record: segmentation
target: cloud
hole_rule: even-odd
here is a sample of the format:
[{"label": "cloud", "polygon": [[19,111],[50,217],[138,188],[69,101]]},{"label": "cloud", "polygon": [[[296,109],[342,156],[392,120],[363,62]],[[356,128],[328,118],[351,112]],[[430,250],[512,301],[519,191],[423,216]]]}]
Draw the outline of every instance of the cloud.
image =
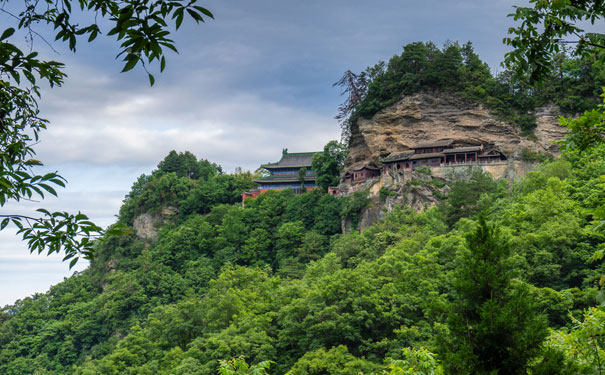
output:
[{"label": "cloud", "polygon": [[[172,149],[193,151],[199,157],[223,164],[229,169],[239,165],[254,170],[261,160],[278,157],[283,146],[292,149],[318,149],[326,142],[339,136],[339,129],[330,114],[316,112],[307,108],[297,108],[266,99],[252,92],[232,92],[225,96],[213,94],[213,86],[218,86],[213,75],[208,75],[192,85],[184,80],[164,83],[157,88],[137,87],[118,89],[119,83],[112,79],[78,80],[81,75],[102,76],[102,72],[89,72],[90,67],[81,71],[76,68],[71,74],[76,83],[61,89],[60,96],[45,94],[51,98],[43,104],[52,122],[37,149],[40,159],[49,164],[79,162],[99,166],[119,165],[154,166]],[[271,158],[267,149],[275,153]],[[95,93],[84,96],[83,92]]]}]

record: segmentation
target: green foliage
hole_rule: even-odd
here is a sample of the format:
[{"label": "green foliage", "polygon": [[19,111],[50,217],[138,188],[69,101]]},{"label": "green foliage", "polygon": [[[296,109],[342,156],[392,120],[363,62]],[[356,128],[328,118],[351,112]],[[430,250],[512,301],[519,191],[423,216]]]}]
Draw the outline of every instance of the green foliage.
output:
[{"label": "green foliage", "polygon": [[[177,171],[157,171],[136,181],[128,199],[134,203],[143,195],[179,204],[179,218],[163,224],[156,241],[140,241],[134,234],[108,238],[98,244],[91,268],[52,287],[50,292],[25,299],[0,310],[0,374],[209,374],[213,374],[226,358],[243,358],[248,365],[272,360],[271,373],[299,373],[336,374],[419,373],[472,373],[590,374],[597,373],[602,355],[600,310],[591,308],[602,301],[600,283],[605,267],[594,255],[605,241],[605,231],[597,214],[605,195],[605,145],[597,143],[582,151],[567,149],[559,160],[544,163],[510,186],[479,173],[451,191],[462,204],[449,209],[431,208],[419,213],[405,207],[395,208],[386,218],[361,232],[341,233],[341,213],[367,204],[367,197],[361,192],[357,203],[328,195],[317,189],[297,196],[291,191],[270,191],[248,201],[245,206],[225,204],[249,181],[245,174],[212,174],[207,178],[177,177]],[[471,221],[481,209],[495,225]],[[550,328],[550,338],[540,347],[546,320]],[[582,322],[568,319],[586,312],[590,312]],[[185,201],[194,208],[184,214]],[[193,207],[198,198],[204,203]]]},{"label": "green foliage", "polygon": [[[65,187],[65,179],[56,173],[37,174],[33,172],[33,167],[43,165],[35,157],[33,145],[39,141],[39,135],[47,127],[47,121],[38,117],[38,110],[35,96],[40,94],[38,88],[24,89],[12,86],[10,82],[0,80],[1,129],[0,134],[0,208],[9,202],[37,198],[43,198],[47,195],[57,196],[57,187]],[[102,229],[89,221],[88,217],[82,213],[72,214],[65,212],[51,212],[42,208],[37,211],[41,214],[35,217],[8,213],[1,215],[0,230],[5,229],[9,224],[13,224],[28,246],[31,252],[41,253],[46,250],[50,254],[65,251],[65,259],[71,259],[70,268],[76,263],[80,255],[91,260],[93,253],[93,240],[102,234]],[[47,78],[53,83],[59,83],[60,75],[55,65],[50,63],[43,63],[34,59],[31,54],[26,57],[15,46],[3,59],[12,54],[13,68],[8,65],[0,69],[0,73],[19,75],[19,69],[23,69],[24,74],[33,82],[32,71],[38,71],[41,77]],[[13,46],[5,42],[0,42],[0,48]],[[9,60],[3,60],[7,65]]]},{"label": "green foliage", "polygon": [[357,358],[350,354],[345,346],[340,345],[327,350],[323,348],[313,351],[307,352],[303,357],[298,360],[286,375],[337,375],[360,374],[367,374],[376,373],[382,367],[373,363],[363,359]]},{"label": "green foliage", "polygon": [[183,177],[187,177],[194,180],[201,180],[206,181],[215,176],[222,173],[222,168],[219,166],[206,160],[202,160],[198,161],[196,157],[191,152],[178,153],[173,150],[158,164],[158,173],[161,174],[175,173],[179,178]]},{"label": "green foliage", "polygon": [[495,372],[510,374],[523,374],[530,360],[540,352],[540,347],[547,334],[545,318],[538,314],[530,297],[522,286],[512,283],[513,274],[509,261],[511,254],[510,246],[497,227],[489,225],[481,215],[477,228],[466,236],[468,251],[462,255],[453,283],[456,295],[447,322],[447,328],[439,336],[440,353],[447,373],[456,373],[489,374]]},{"label": "green foliage", "polygon": [[597,374],[601,374],[605,369],[605,343],[604,338],[605,312],[596,308],[591,308],[585,312],[583,321],[572,318],[573,324],[573,329],[568,333],[556,331],[551,334],[547,342],[547,348],[552,352],[558,353],[558,358],[550,358],[545,355],[539,364],[540,367],[559,365],[560,372],[554,373]]},{"label": "green foliage", "polygon": [[355,192],[349,196],[342,198],[343,202],[341,215],[343,218],[347,218],[351,220],[353,228],[357,228],[359,221],[359,215],[361,214],[361,210],[365,208],[370,204],[369,193],[367,190],[361,190]]},{"label": "green foliage", "polygon": [[[564,148],[572,149],[585,150],[590,147],[604,142],[603,134],[605,131],[605,104],[600,104],[597,109],[587,111],[581,116],[574,118],[560,118],[560,124],[568,128],[570,132],[561,143]],[[605,101],[605,94],[600,95],[602,96]]]},{"label": "green foliage", "polygon": [[521,160],[529,162],[538,162],[553,161],[554,157],[549,153],[543,153],[535,151],[533,151],[530,149],[526,147],[525,147],[521,149],[520,158]]},{"label": "green foliage", "polygon": [[389,375],[431,375],[442,374],[443,372],[436,359],[434,354],[425,348],[421,348],[417,350],[412,348],[405,348],[402,350],[404,358],[403,360],[392,360],[388,367],[389,367]]},{"label": "green foliage", "polygon": [[[575,55],[584,55],[601,52],[605,45],[605,34],[586,32],[578,24],[594,24],[605,16],[605,6],[600,2],[591,0],[579,2],[566,1],[548,2],[536,0],[530,0],[530,7],[515,6],[515,13],[510,15],[516,21],[521,21],[520,26],[509,28],[509,36],[503,41],[514,48],[511,52],[506,53],[506,63],[521,72],[529,72],[529,78],[533,81],[541,81],[546,80],[553,67],[557,54],[565,43],[576,43]],[[577,37],[579,40],[565,40],[569,37]]]},{"label": "green foliage", "polygon": [[235,358],[228,361],[221,361],[220,366],[217,370],[219,375],[264,375],[268,374],[267,370],[272,362],[270,361],[264,361],[252,366],[248,365],[243,358]]},{"label": "green foliage", "polygon": [[501,185],[494,181],[488,173],[478,169],[474,169],[468,179],[460,179],[455,181],[452,185],[446,200],[442,203],[440,207],[444,214],[446,223],[452,228],[458,220],[464,217],[472,217],[481,211],[488,208],[491,202],[502,194]]},{"label": "green foliage", "polygon": [[383,187],[380,188],[379,192],[379,196],[382,201],[386,200],[387,197],[391,196],[395,196],[396,194],[394,191],[390,190],[383,186]]},{"label": "green foliage", "polygon": [[241,201],[241,193],[257,186],[252,180],[254,176],[249,172],[243,172],[232,174],[223,174],[221,167],[204,159],[198,161],[196,157],[189,152],[181,153],[171,152],[158,164],[158,168],[150,176],[142,175],[133,185],[130,193],[126,195],[123,205],[120,210],[120,221],[131,226],[135,217],[142,213],[158,214],[164,208],[171,206],[178,208],[179,218],[183,220],[193,214],[207,214],[215,206],[219,204],[233,204]]},{"label": "green foliage", "polygon": [[341,172],[344,166],[344,161],[347,155],[348,151],[345,145],[336,141],[331,141],[324,146],[323,152],[318,153],[313,156],[311,169],[317,174],[317,185],[327,191],[328,186],[334,186],[338,185]]},{"label": "green foliage", "polygon": [[415,170],[416,172],[420,173],[431,176],[431,170],[428,166],[424,165],[425,166],[421,166]]},{"label": "green foliage", "polygon": [[298,177],[299,181],[301,184],[301,191],[304,192],[306,191],[304,182],[307,173],[307,169],[305,168],[300,168],[298,173]]}]

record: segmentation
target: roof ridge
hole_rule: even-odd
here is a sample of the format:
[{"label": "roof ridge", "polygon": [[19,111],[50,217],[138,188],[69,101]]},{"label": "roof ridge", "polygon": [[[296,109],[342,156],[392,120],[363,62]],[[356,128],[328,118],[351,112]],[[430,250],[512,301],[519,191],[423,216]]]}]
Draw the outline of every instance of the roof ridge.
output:
[{"label": "roof ridge", "polygon": [[296,153],[287,152],[283,155],[285,156],[290,155],[307,155],[319,153],[323,152],[321,151],[314,151],[312,152],[294,152]]}]

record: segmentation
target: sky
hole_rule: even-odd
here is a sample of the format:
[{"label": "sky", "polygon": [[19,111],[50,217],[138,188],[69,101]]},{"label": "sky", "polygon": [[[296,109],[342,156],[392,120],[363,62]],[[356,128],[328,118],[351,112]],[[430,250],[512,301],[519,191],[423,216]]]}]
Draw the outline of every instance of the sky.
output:
[{"label": "sky", "polygon": [[[254,171],[261,163],[278,161],[283,147],[292,152],[319,151],[328,141],[340,138],[340,128],[333,116],[343,99],[332,85],[348,69],[357,72],[401,52],[404,44],[417,41],[432,41],[440,46],[447,41],[472,42],[477,53],[496,72],[507,48],[501,43],[513,21],[507,16],[520,1],[490,0],[372,0],[309,0],[305,1],[271,0],[209,0],[201,3],[215,14],[215,19],[199,25],[189,21],[173,36],[180,54],[168,53],[166,72],[156,75],[156,84],[151,88],[142,68],[120,74],[121,63],[115,59],[119,45],[110,37],[101,37],[88,45],[83,39],[74,55],[61,43],[53,43],[54,52],[38,39],[33,46],[44,55],[65,63],[68,77],[61,88],[44,87],[39,102],[41,114],[51,122],[36,148],[37,156],[45,165],[41,171],[57,171],[68,180],[67,188],[59,191],[59,197],[38,202],[10,203],[1,208],[1,212],[26,213],[37,207],[85,213],[98,224],[106,226],[114,222],[123,198],[139,175],[151,172],[170,150],[190,151],[198,157],[220,164],[228,172],[238,167]],[[0,232],[0,307],[48,289],[73,273],[84,269],[88,264],[82,260],[71,271],[60,255],[30,254],[11,228]],[[0,13],[0,25],[4,30],[12,20]]]}]

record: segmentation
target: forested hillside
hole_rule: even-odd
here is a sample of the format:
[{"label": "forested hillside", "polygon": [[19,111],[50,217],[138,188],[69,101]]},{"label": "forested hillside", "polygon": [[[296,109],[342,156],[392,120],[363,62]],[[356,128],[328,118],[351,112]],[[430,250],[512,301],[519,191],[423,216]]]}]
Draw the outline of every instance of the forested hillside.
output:
[{"label": "forested hillside", "polygon": [[[605,367],[605,341],[602,285],[605,230],[605,152],[603,107],[575,121],[563,121],[572,131],[561,158],[544,162],[524,178],[508,184],[479,171],[451,184],[450,192],[437,207],[418,212],[402,205],[384,219],[361,232],[342,233],[342,218],[354,219],[367,200],[362,191],[347,197],[334,197],[318,189],[296,196],[291,190],[269,191],[241,206],[241,193],[254,187],[252,172],[224,173],[219,165],[186,153],[171,152],[149,175],[141,175],[125,198],[116,224],[131,227],[141,214],[158,214],[170,206],[178,213],[156,221],[157,240],[138,238],[134,230],[122,236],[107,236],[96,243],[95,257],[88,269],[51,288],[49,292],[21,300],[0,310],[0,374],[163,375],[247,374],[338,375],[361,374],[601,374]],[[529,108],[551,100],[570,113],[595,107],[595,86],[604,79],[602,66],[593,61],[561,58],[560,73],[538,91],[493,77],[468,46],[448,45],[442,51],[429,44],[414,43],[388,63],[367,72],[373,76],[365,98],[353,108],[352,117],[371,115],[407,92],[428,88],[456,91],[469,100],[482,100],[504,116],[514,116],[522,127]]]},{"label": "forested hillside", "polygon": [[[249,363],[271,360],[270,374],[366,374],[397,371],[418,362],[456,373],[461,365],[486,372],[511,360],[510,353],[526,353],[512,361],[533,368],[533,374],[593,373],[604,353],[601,338],[590,333],[604,322],[601,310],[589,310],[600,302],[599,286],[605,267],[594,255],[602,246],[605,229],[593,220],[592,214],[605,198],[605,146],[600,145],[583,152],[570,151],[510,186],[498,182],[485,189],[487,175],[453,184],[451,198],[438,207],[417,214],[403,207],[362,233],[340,234],[341,212],[352,203],[315,191],[295,196],[289,191],[267,193],[241,207],[233,204],[240,191],[250,186],[250,174],[224,174],[218,166],[190,155],[171,153],[150,176],[141,176],[124,202],[119,221],[130,225],[135,214],[171,204],[181,207],[180,214],[162,225],[157,242],[143,242],[133,234],[102,240],[90,268],[40,294],[3,308],[0,317],[0,374],[214,374],[221,361],[240,356]],[[472,333],[477,341],[466,341],[459,317],[475,320]],[[476,201],[464,201],[476,188],[486,192]],[[489,309],[499,317],[491,322],[484,315]],[[504,345],[512,346],[506,353],[493,354]]]}]

